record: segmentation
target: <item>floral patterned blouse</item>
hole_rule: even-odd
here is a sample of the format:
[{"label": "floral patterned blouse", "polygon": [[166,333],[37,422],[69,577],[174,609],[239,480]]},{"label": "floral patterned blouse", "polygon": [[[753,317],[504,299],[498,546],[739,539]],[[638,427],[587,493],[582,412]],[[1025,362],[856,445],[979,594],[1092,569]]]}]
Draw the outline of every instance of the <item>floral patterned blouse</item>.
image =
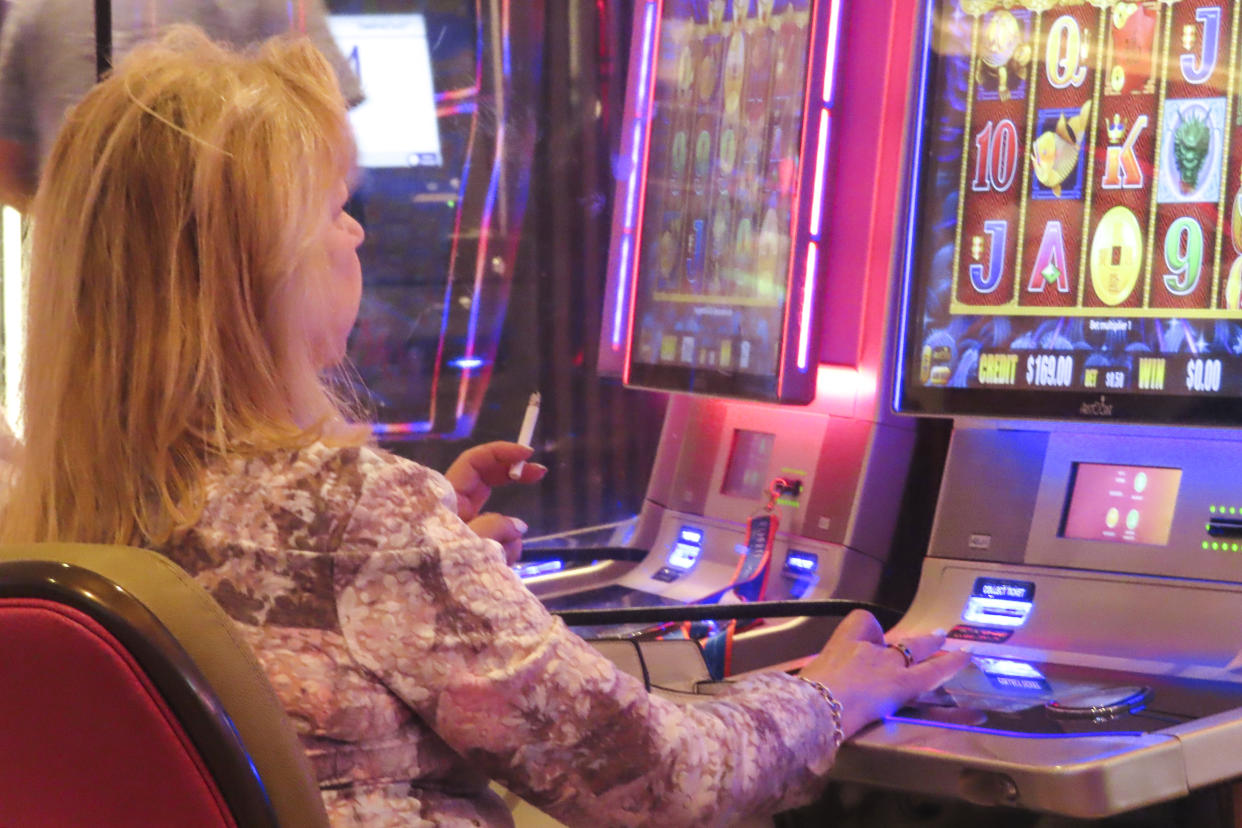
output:
[{"label": "floral patterned blouse", "polygon": [[443,475],[373,448],[333,448],[317,443],[309,448],[231,462],[208,477],[208,507],[197,525],[172,540],[163,551],[204,585],[243,629],[305,742],[334,826],[512,825],[510,813],[488,786],[489,776],[571,826],[726,825],[743,817],[802,804],[816,795],[833,760],[831,711],[810,685],[780,673],[751,678],[707,702],[684,706],[652,696],[549,614],[506,565],[499,545],[474,534],[455,514],[455,495]]}]

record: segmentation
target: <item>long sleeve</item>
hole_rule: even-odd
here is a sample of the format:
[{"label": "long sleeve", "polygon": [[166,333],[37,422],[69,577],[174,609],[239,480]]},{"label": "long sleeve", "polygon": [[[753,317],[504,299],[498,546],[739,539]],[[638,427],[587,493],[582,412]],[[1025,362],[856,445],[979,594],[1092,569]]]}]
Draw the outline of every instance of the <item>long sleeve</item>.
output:
[{"label": "long sleeve", "polygon": [[810,687],[788,676],[773,674],[751,679],[709,702],[683,706],[649,695],[638,681],[622,673],[546,611],[505,564],[495,545],[477,538],[446,504],[451,493],[442,476],[414,464],[389,458],[366,471],[366,481],[334,559],[334,583],[340,627],[351,656],[407,704],[454,750],[525,798],[568,823],[599,825],[714,825],[799,804],[815,796],[833,759],[831,711]]}]

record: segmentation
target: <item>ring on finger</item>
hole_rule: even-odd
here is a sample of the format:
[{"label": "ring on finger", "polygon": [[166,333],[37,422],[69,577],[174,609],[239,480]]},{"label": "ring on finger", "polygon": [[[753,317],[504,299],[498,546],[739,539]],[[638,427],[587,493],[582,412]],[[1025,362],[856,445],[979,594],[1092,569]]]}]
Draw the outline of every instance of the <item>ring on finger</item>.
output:
[{"label": "ring on finger", "polygon": [[908,668],[915,663],[915,658],[913,653],[907,645],[901,642],[894,642],[886,645],[887,647],[895,650],[900,653],[904,661],[904,666]]}]

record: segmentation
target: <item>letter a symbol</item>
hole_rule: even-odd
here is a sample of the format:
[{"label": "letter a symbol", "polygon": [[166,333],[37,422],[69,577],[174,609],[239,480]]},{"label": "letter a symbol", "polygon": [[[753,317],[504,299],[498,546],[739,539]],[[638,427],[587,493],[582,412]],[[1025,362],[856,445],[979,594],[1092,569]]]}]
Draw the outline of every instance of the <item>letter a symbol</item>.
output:
[{"label": "letter a symbol", "polygon": [[1068,293],[1070,289],[1067,267],[1067,258],[1064,247],[1062,224],[1058,221],[1047,222],[1028,285],[1028,291],[1034,293],[1042,293],[1046,285],[1055,283],[1059,292]]}]

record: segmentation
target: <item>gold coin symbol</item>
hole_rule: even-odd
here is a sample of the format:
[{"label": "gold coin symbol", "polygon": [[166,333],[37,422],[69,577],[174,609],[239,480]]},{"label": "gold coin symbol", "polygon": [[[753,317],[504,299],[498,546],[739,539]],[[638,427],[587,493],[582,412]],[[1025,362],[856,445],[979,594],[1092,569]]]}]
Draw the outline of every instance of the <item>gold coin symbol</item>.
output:
[{"label": "gold coin symbol", "polygon": [[1105,213],[1093,234],[1090,257],[1091,283],[1097,295],[1104,304],[1114,306],[1121,304],[1131,293],[1137,281],[1143,258],[1143,241],[1140,225],[1133,212],[1123,206],[1115,206]]},{"label": "gold coin symbol", "polygon": [[1234,310],[1242,309],[1242,256],[1233,261],[1228,274],[1225,287],[1225,309]]}]

